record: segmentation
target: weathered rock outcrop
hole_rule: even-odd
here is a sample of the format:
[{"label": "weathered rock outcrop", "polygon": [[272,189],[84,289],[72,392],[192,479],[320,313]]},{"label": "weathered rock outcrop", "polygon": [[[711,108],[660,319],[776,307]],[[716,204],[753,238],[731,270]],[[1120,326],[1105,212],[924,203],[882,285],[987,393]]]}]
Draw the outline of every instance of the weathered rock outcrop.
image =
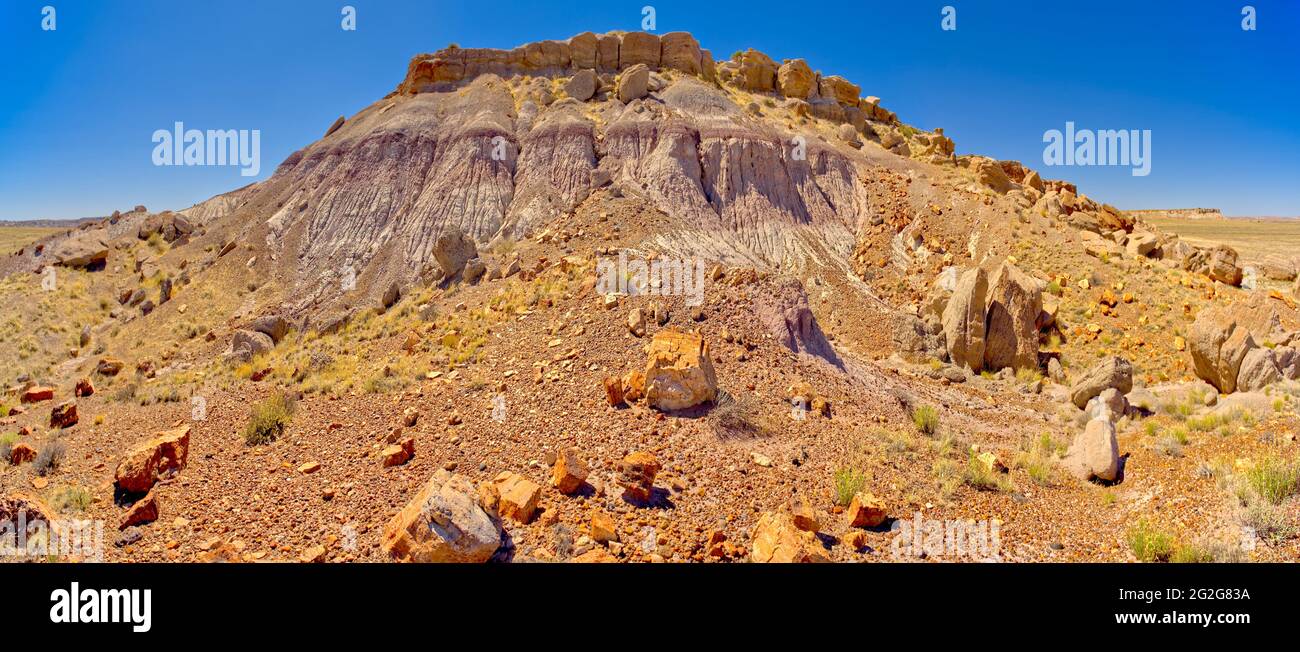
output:
[{"label": "weathered rock outcrop", "polygon": [[1084,408],[1091,399],[1099,395],[1106,389],[1113,388],[1124,394],[1132,390],[1132,367],[1128,360],[1117,356],[1110,356],[1100,361],[1076,380],[1070,389],[1071,401],[1079,408]]},{"label": "weathered rock outcrop", "polygon": [[986,273],[982,268],[976,267],[963,273],[959,278],[956,287],[943,312],[942,324],[945,341],[951,362],[956,365],[968,367],[976,372],[983,368],[985,353],[985,309],[988,286]]},{"label": "weathered rock outcrop", "polygon": [[648,405],[661,410],[676,410],[688,408],[715,399],[717,395],[717,381],[707,345],[699,333],[684,333],[671,329],[657,331],[647,349],[648,361],[645,371],[645,391]]},{"label": "weathered rock outcrop", "polygon": [[1100,418],[1089,421],[1084,431],[1076,436],[1063,460],[1064,467],[1073,475],[1083,480],[1098,480],[1112,482],[1118,478],[1120,465],[1118,446],[1114,425],[1109,420]]},{"label": "weathered rock outcrop", "polygon": [[1005,368],[1038,368],[1037,358],[1039,345],[1037,323],[1038,317],[1042,310],[1042,287],[1037,280],[1020,271],[1017,267],[1009,262],[1003,262],[993,276],[988,289],[984,360],[986,368],[998,370]]},{"label": "weathered rock outcrop", "polygon": [[830,561],[828,556],[814,533],[801,530],[796,525],[792,515],[784,512],[765,512],[760,515],[753,529],[750,556],[751,561],[759,563],[801,563]]},{"label": "weathered rock outcrop", "polygon": [[1249,330],[1239,324],[1228,311],[1216,309],[1201,310],[1192,326],[1187,340],[1196,375],[1208,382],[1222,393],[1230,393],[1236,390],[1238,376],[1246,354],[1258,347]]},{"label": "weathered rock outcrop", "polygon": [[439,469],[402,510],[383,527],[382,549],[394,559],[409,562],[436,562],[481,563],[490,559],[501,543],[501,524],[497,516],[480,507],[478,491],[466,478]]},{"label": "weathered rock outcrop", "polygon": [[140,493],[148,491],[158,479],[177,473],[185,468],[187,464],[191,429],[188,425],[176,429],[158,433],[151,439],[136,446],[130,450],[119,464],[115,472],[115,485],[119,490],[131,493]]}]

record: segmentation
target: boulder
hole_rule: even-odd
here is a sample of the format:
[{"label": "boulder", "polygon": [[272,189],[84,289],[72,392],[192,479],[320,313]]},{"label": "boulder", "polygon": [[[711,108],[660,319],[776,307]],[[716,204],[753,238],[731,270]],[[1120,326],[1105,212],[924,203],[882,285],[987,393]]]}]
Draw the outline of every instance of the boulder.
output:
[{"label": "boulder", "polygon": [[798,528],[791,514],[780,512],[765,512],[760,514],[753,529],[750,557],[751,561],[758,563],[801,563],[830,561],[816,534]]},{"label": "boulder", "polygon": [[976,180],[980,185],[988,187],[1001,194],[1009,192],[1013,187],[1013,183],[1007,176],[1003,168],[997,161],[984,157],[975,157],[971,163],[971,169],[975,174]]},{"label": "boulder", "polygon": [[587,465],[578,455],[577,450],[573,448],[565,448],[558,453],[552,469],[552,485],[563,494],[572,494],[578,491],[585,482],[589,472]]},{"label": "boulder", "polygon": [[36,385],[28,388],[23,391],[20,397],[20,403],[35,403],[53,399],[55,392],[55,388],[51,386],[44,386]]},{"label": "boulder", "polygon": [[1209,383],[1222,393],[1230,393],[1236,390],[1237,379],[1246,354],[1257,346],[1248,328],[1238,324],[1233,315],[1225,310],[1211,308],[1201,311],[1192,325],[1187,339],[1196,375]]},{"label": "boulder", "polygon": [[1212,248],[1187,248],[1182,259],[1182,265],[1183,269],[1197,273],[1204,274],[1217,281],[1234,286],[1240,285],[1243,275],[1243,271],[1237,262],[1238,256],[1236,250],[1224,245],[1220,245]]},{"label": "boulder", "polygon": [[638,338],[644,336],[646,332],[646,318],[644,313],[641,308],[633,308],[630,312],[627,322],[627,326],[630,333]]},{"label": "boulder", "polygon": [[253,356],[269,351],[274,347],[274,342],[270,335],[256,331],[239,329],[232,336],[229,354],[246,361]]},{"label": "boulder", "polygon": [[650,406],[660,410],[677,410],[689,408],[702,403],[715,400],[717,393],[717,383],[708,345],[699,333],[684,333],[670,328],[656,332],[647,348],[648,360],[645,370],[645,396]]},{"label": "boulder", "polygon": [[645,65],[637,64],[624,70],[618,77],[616,94],[619,100],[624,103],[628,103],[632,101],[646,96],[649,89],[649,70]]},{"label": "boulder", "polygon": [[636,502],[650,502],[653,497],[653,483],[656,476],[661,467],[655,456],[651,453],[643,451],[635,451],[626,456],[618,465],[617,481],[620,486],[624,488],[624,496]]},{"label": "boulder", "polygon": [[478,252],[474,242],[457,227],[451,226],[438,237],[433,248],[432,253],[447,280],[453,279],[460,273],[468,261],[478,256]]},{"label": "boulder", "polygon": [[1087,405],[1088,401],[1102,393],[1105,389],[1113,388],[1124,394],[1132,390],[1132,366],[1125,358],[1112,356],[1101,360],[1074,382],[1070,390],[1071,401],[1081,409]]},{"label": "boulder", "polygon": [[1040,192],[1045,192],[1045,187],[1043,181],[1037,172],[1031,170],[1026,175],[1022,182],[1022,185],[1036,190]]},{"label": "boulder", "polygon": [[1042,310],[1042,287],[1037,280],[1022,272],[1010,262],[1003,262],[990,282],[987,299],[987,314],[985,332],[984,363],[986,368],[996,370],[1008,367],[1017,368],[1037,368],[1039,343],[1037,325],[1038,316]]},{"label": "boulder", "polygon": [[756,92],[770,92],[775,90],[778,68],[774,61],[764,53],[749,49],[742,53],[738,62],[738,81],[743,89]]},{"label": "boulder", "polygon": [[254,320],[248,327],[248,329],[269,336],[274,344],[279,343],[289,331],[289,324],[287,320],[279,315],[267,315]]},{"label": "boulder", "polygon": [[846,520],[849,527],[875,527],[883,523],[887,516],[884,502],[872,494],[864,492],[860,492],[854,495],[846,512]]},{"label": "boulder", "polygon": [[1134,233],[1129,236],[1125,242],[1125,248],[1130,255],[1139,256],[1146,256],[1155,250],[1158,245],[1158,240],[1154,234],[1144,232],[1140,233]]},{"label": "boulder", "polygon": [[467,479],[439,469],[407,505],[383,527],[381,549],[391,557],[404,562],[442,562],[481,563],[490,559],[501,544],[501,525],[497,517],[483,510],[474,487]]},{"label": "boulder", "polygon": [[1119,453],[1114,425],[1107,419],[1094,419],[1089,421],[1084,431],[1075,437],[1062,462],[1067,471],[1085,481],[1094,479],[1111,482],[1118,478],[1119,468]]},{"label": "boulder", "polygon": [[115,485],[119,490],[131,493],[142,493],[150,490],[158,479],[177,473],[184,469],[187,463],[191,430],[191,426],[183,426],[176,429],[157,433],[154,437],[132,448],[118,465],[115,472]]},{"label": "boulder", "polygon": [[93,384],[89,378],[83,378],[78,381],[74,389],[74,397],[87,397],[93,395],[95,391]]},{"label": "boulder", "polygon": [[157,498],[151,489],[144,497],[132,504],[123,518],[119,526],[119,530],[124,530],[128,527],[145,524],[155,521],[159,516],[159,508]]},{"label": "boulder", "polygon": [[1107,388],[1089,402],[1087,413],[1090,419],[1103,418],[1115,423],[1127,413],[1129,404],[1124,394],[1115,388]]},{"label": "boulder", "polygon": [[381,307],[386,310],[396,304],[402,295],[401,288],[397,282],[392,282],[386,289],[380,300]]},{"label": "boulder", "polygon": [[520,523],[526,524],[531,521],[537,509],[540,496],[540,486],[516,473],[503,471],[493,479],[493,486],[496,496],[496,502],[499,515],[504,518],[510,518]]},{"label": "boulder", "polygon": [[52,407],[49,423],[51,428],[67,428],[77,424],[78,420],[77,406],[75,400],[69,400]]},{"label": "boulder", "polygon": [[56,264],[67,267],[96,268],[104,266],[108,256],[108,246],[98,233],[80,233],[64,240],[54,247],[49,254]]},{"label": "boulder", "polygon": [[33,461],[37,455],[37,451],[30,445],[25,442],[20,442],[10,447],[8,461],[12,465],[18,465]]},{"label": "boulder", "polygon": [[461,276],[463,281],[470,284],[476,283],[485,276],[487,270],[486,265],[480,258],[476,257],[467,260],[462,269]]},{"label": "boulder", "polygon": [[903,313],[895,316],[892,337],[894,349],[904,360],[919,363],[943,357],[944,350],[942,326],[937,317],[930,316],[927,321],[909,314]]},{"label": "boulder", "polygon": [[1242,360],[1239,370],[1236,385],[1237,391],[1256,391],[1281,380],[1283,376],[1275,360],[1274,351],[1263,347],[1258,347],[1247,351]]},{"label": "boulder", "polygon": [[801,530],[815,533],[819,531],[821,526],[820,519],[816,509],[807,499],[800,495],[791,499],[790,504],[790,510],[795,526]]},{"label": "boulder", "polygon": [[1295,279],[1297,275],[1296,259],[1293,257],[1273,254],[1265,256],[1259,265],[1260,270],[1265,277],[1272,280],[1283,281],[1291,281]]},{"label": "boulder", "polygon": [[660,66],[661,56],[661,40],[659,36],[648,32],[635,31],[622,34],[619,50],[619,68],[625,70],[636,65],[644,65],[648,71],[651,67],[656,69]]},{"label": "boulder", "polygon": [[385,447],[380,453],[381,460],[384,467],[400,466],[410,460],[415,454],[414,437],[405,437],[396,443]]},{"label": "boulder", "polygon": [[782,96],[805,100],[812,96],[818,85],[816,76],[805,60],[801,59],[791,59],[782,64],[778,70],[778,83]]},{"label": "boulder", "polygon": [[96,368],[96,373],[103,376],[115,376],[120,372],[124,365],[123,361],[113,358],[103,358],[98,361]]},{"label": "boulder", "polygon": [[861,88],[842,77],[833,75],[821,77],[819,81],[819,93],[822,98],[833,99],[843,106],[857,106]]},{"label": "boulder", "polygon": [[664,34],[660,37],[661,47],[661,59],[659,63],[660,67],[678,70],[693,75],[697,75],[702,72],[702,53],[698,41],[690,34],[686,32],[672,32]]},{"label": "boulder", "polygon": [[968,367],[977,372],[983,366],[985,347],[985,307],[987,291],[987,276],[982,268],[976,267],[965,272],[958,279],[957,285],[943,311],[942,323],[945,343],[951,362],[955,365]]},{"label": "boulder", "polygon": [[564,92],[570,97],[584,102],[592,98],[595,94],[599,84],[596,74],[593,70],[579,70],[564,86]]}]

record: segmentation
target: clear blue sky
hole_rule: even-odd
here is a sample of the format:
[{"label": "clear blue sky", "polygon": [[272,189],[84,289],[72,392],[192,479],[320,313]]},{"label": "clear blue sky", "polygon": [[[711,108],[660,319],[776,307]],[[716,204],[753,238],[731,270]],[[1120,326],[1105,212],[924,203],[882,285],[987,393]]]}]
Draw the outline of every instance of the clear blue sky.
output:
[{"label": "clear blue sky", "polygon": [[[1043,133],[1073,120],[1081,129],[1152,129],[1152,174],[1133,178],[1126,167],[1048,168],[1044,176],[1074,180],[1088,195],[1124,208],[1215,206],[1232,215],[1300,215],[1300,1],[1249,0],[1257,8],[1258,30],[1241,30],[1241,1],[1227,1],[862,0],[850,3],[637,0],[633,2],[361,0],[3,0],[0,5],[0,85],[0,219],[55,218],[100,215],[142,203],[153,209],[180,208],[251,181],[232,167],[155,167],[151,134],[178,121],[199,129],[260,129],[263,179],[290,153],[318,138],[338,114],[351,115],[395,88],[411,56],[455,42],[466,47],[503,47],[590,31],[640,29],[642,5],[657,8],[657,32],[691,30],[720,59],[749,46],[777,58],[803,57],[825,74],[842,74],[920,128],[944,127],[962,153],[977,153],[1042,167]],[[940,31],[942,6],[957,7],[957,31]],[[41,31],[41,9],[48,4],[57,9],[57,31]],[[357,7],[357,31],[339,29],[343,5]]]}]

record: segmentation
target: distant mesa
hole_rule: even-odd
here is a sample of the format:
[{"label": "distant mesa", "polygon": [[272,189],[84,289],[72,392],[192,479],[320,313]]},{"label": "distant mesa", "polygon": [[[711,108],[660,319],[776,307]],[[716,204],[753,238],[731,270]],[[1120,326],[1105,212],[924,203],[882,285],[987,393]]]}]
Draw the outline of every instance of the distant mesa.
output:
[{"label": "distant mesa", "polygon": [[1135,210],[1125,211],[1137,217],[1142,218],[1169,219],[1224,219],[1222,212],[1216,208],[1182,208],[1178,209],[1163,209]]}]

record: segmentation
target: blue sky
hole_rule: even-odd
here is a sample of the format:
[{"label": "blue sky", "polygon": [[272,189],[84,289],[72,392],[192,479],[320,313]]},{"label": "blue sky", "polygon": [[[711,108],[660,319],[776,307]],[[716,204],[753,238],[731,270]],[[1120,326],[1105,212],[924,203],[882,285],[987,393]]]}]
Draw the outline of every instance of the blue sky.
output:
[{"label": "blue sky", "polygon": [[[640,30],[643,5],[655,6],[658,33],[687,29],[721,60],[737,49],[754,47],[776,58],[802,57],[826,74],[842,74],[920,129],[943,127],[961,152],[1020,160],[1052,177],[1073,180],[1089,195],[1123,208],[1218,207],[1231,215],[1300,215],[1300,1],[1249,0],[1257,10],[1258,30],[1242,31],[1241,1],[1127,1],[907,0],[822,3],[639,0],[635,2],[439,2],[424,0],[75,0],[4,0],[0,5],[0,85],[0,219],[58,218],[102,215],[138,204],[177,209],[269,175],[286,155],[320,137],[336,116],[353,114],[394,89],[412,56],[454,42],[466,47],[505,47],[587,31]],[[249,180],[234,167],[155,167],[151,134],[178,121],[199,129],[260,129],[262,174]],[[1043,167],[1043,133],[1071,122],[1089,129],[1151,129],[1151,175],[1135,178],[1123,167]],[[357,8],[357,31],[339,29],[343,5]],[[56,8],[57,30],[42,31],[40,13],[47,4]],[[957,30],[940,30],[943,6],[956,7]]]}]

